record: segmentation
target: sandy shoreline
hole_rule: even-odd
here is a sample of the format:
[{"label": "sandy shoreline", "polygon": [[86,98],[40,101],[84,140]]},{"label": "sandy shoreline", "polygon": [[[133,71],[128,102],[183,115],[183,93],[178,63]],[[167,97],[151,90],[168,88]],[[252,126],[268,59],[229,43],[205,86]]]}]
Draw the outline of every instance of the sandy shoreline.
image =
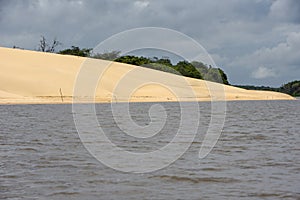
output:
[{"label": "sandy shoreline", "polygon": [[78,103],[93,103],[95,95],[95,103],[124,102],[161,102],[184,101],[204,101],[219,100],[223,101],[244,100],[291,100],[295,98],[285,94],[275,92],[263,91],[253,91],[201,80],[193,79],[136,66],[100,60],[90,59],[75,56],[61,55],[46,53],[24,50],[4,48],[0,48],[0,104],[68,104],[73,102]]}]

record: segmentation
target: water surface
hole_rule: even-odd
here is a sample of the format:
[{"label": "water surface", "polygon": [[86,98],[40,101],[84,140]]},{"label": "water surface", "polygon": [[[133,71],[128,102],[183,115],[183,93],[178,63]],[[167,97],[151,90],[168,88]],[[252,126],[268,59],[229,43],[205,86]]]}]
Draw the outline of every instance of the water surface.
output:
[{"label": "water surface", "polygon": [[[199,160],[198,155],[203,135],[207,128],[210,117],[210,103],[200,103],[201,123],[197,137],[187,152],[178,160],[168,167],[151,173],[139,174],[124,173],[112,169],[104,165],[91,156],[80,141],[73,121],[71,105],[0,105],[0,199],[300,199],[300,132],[300,101],[241,101],[227,103],[227,113],[225,126],[222,134],[217,144],[211,153],[204,159]],[[177,103],[163,103],[168,115],[168,120],[162,130],[160,135],[147,139],[136,139],[126,136],[114,123],[110,110],[110,104],[100,104],[96,105],[99,122],[102,128],[108,133],[108,137],[119,146],[129,151],[145,152],[157,149],[167,144],[177,131],[180,114],[180,110]],[[131,103],[130,112],[136,123],[142,126],[149,124],[148,110],[152,103]]]}]

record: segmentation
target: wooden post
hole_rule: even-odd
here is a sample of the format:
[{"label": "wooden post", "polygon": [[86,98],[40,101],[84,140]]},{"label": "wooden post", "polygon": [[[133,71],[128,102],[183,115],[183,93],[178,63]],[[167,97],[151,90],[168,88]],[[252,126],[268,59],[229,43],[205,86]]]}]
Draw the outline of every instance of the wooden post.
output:
[{"label": "wooden post", "polygon": [[63,97],[62,91],[60,87],[59,93],[60,92],[62,102],[64,102]]}]

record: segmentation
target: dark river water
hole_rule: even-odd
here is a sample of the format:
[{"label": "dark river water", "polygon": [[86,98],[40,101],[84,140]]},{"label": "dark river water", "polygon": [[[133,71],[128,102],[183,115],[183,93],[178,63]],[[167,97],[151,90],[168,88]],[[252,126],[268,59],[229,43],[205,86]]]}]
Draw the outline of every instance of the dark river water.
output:
[{"label": "dark river water", "polygon": [[[72,105],[0,105],[0,199],[300,199],[300,100],[295,101],[251,101],[227,102],[226,120],[221,136],[212,151],[204,159],[199,159],[199,151],[210,120],[210,103],[200,103],[200,126],[194,141],[185,153],[173,163],[162,169],[153,171],[149,173],[126,173],[111,168],[94,158],[84,146],[77,132],[73,118]],[[167,144],[173,137],[180,125],[180,109],[178,103],[160,103],[166,109],[167,119],[160,131],[157,135],[149,138],[134,138],[123,133],[113,119],[109,104],[100,104],[96,105],[97,118],[100,126],[114,144],[127,151],[138,152],[149,152],[159,149]],[[129,107],[132,120],[140,126],[147,126],[151,121],[148,112],[153,103],[131,103]],[[189,116],[191,121],[196,116]],[[117,156],[112,153],[111,158]]]}]

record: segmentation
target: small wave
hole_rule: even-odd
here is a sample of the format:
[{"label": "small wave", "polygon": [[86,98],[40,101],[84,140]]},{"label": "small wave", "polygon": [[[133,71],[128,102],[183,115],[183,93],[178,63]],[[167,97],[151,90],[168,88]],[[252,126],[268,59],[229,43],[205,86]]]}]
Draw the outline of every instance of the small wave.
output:
[{"label": "small wave", "polygon": [[197,183],[205,182],[226,183],[231,183],[239,181],[237,179],[222,177],[215,177],[195,178],[189,177],[175,176],[161,175],[163,176],[159,176],[155,177],[158,178],[170,181],[186,182]]},{"label": "small wave", "polygon": [[222,171],[225,169],[220,168],[206,167],[208,168],[203,168],[200,170],[207,171]]},{"label": "small wave", "polygon": [[255,140],[264,140],[268,139],[268,137],[264,135],[260,134],[256,135],[255,135],[250,138],[250,139]]},{"label": "small wave", "polygon": [[77,192],[72,192],[62,191],[60,192],[56,192],[46,195],[49,196],[56,196],[61,195],[65,196],[78,195],[81,193]]},{"label": "small wave", "polygon": [[21,148],[17,150],[24,151],[29,151],[34,152],[38,152],[38,150],[34,148],[28,147],[24,147],[26,148]]},{"label": "small wave", "polygon": [[282,196],[280,194],[272,193],[255,193],[247,195],[250,197],[257,197],[261,198],[270,197],[277,197]]}]

